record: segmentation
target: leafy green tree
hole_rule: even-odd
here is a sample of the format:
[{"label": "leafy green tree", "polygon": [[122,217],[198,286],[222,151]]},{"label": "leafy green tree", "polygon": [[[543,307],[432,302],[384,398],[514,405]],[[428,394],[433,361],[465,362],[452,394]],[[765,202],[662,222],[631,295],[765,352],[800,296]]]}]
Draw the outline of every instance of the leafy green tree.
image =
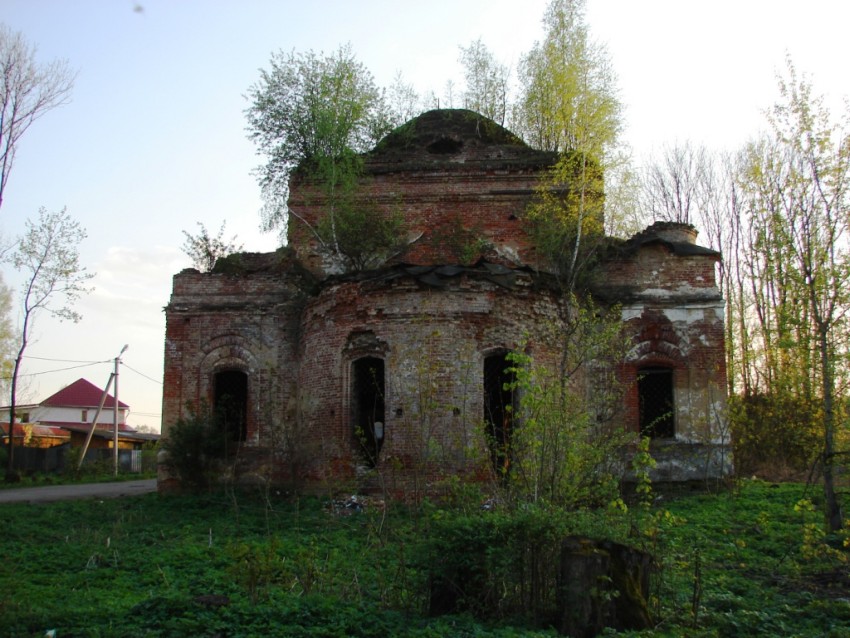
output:
[{"label": "leafy green tree", "polygon": [[780,82],[781,95],[785,102],[775,106],[770,119],[775,135],[785,143],[788,165],[787,186],[782,188],[783,200],[788,203],[789,248],[803,291],[801,301],[814,331],[812,344],[816,353],[816,364],[819,368],[824,433],[823,450],[823,468],[827,526],[831,532],[840,529],[843,523],[838,500],[834,491],[835,431],[841,413],[836,394],[836,372],[847,337],[845,315],[850,306],[850,249],[847,244],[850,234],[850,128],[850,111],[846,112],[841,123],[833,122],[821,99],[812,95],[810,86],[804,79],[798,79],[793,65],[788,61],[789,78]]},{"label": "leafy green tree", "polygon": [[270,71],[261,71],[261,81],[250,89],[252,104],[247,112],[251,137],[269,160],[259,171],[265,200],[264,223],[267,229],[282,228],[287,215],[308,223],[285,205],[290,178],[295,171],[300,179],[323,195],[327,213],[311,231],[323,250],[339,268],[357,270],[373,263],[396,246],[402,235],[399,217],[384,216],[362,199],[363,171],[363,154],[400,122],[364,66],[356,60],[348,45],[331,55],[281,53],[272,57]]},{"label": "leafy green tree", "polygon": [[585,151],[598,163],[605,152],[614,148],[622,128],[620,103],[616,96],[616,80],[606,49],[591,40],[584,20],[585,0],[552,0],[548,6],[543,20],[545,36],[542,42],[537,42],[529,53],[522,58],[519,68],[521,95],[514,116],[514,126],[529,144],[537,148],[558,152],[571,151]]},{"label": "leafy green tree", "polygon": [[526,212],[526,219],[533,241],[546,262],[543,267],[557,275],[565,298],[572,296],[586,285],[597,256],[597,249],[604,240],[604,209],[603,176],[601,169],[583,153],[564,153],[546,178],[538,185],[535,198]]},{"label": "leafy green tree", "polygon": [[536,502],[567,509],[605,505],[617,498],[623,472],[622,449],[635,438],[619,426],[624,388],[611,363],[623,359],[630,344],[624,332],[619,307],[604,310],[587,300],[581,304],[573,302],[576,309],[570,325],[559,328],[556,338],[564,343],[560,365],[556,370],[536,363],[523,352],[512,353],[513,391],[518,400],[515,419],[518,424],[510,436],[508,490],[513,501]]},{"label": "leafy green tree", "polygon": [[14,163],[20,139],[34,122],[49,111],[68,102],[74,81],[74,75],[65,60],[56,60],[43,65],[36,62],[36,48],[25,40],[21,33],[12,31],[6,25],[0,24],[0,108],[0,206],[2,206],[3,198]]},{"label": "leafy green tree", "polygon": [[345,189],[358,174],[360,166],[356,154],[367,150],[393,128],[394,119],[370,73],[354,56],[348,44],[329,56],[313,53],[280,52],[272,56],[269,70],[261,70],[261,80],[249,89],[250,107],[246,110],[251,138],[268,160],[258,173],[265,200],[263,223],[268,230],[284,227],[287,215],[288,180],[292,171],[300,167],[311,177],[322,182],[329,193]]},{"label": "leafy green tree", "polygon": [[580,273],[592,263],[595,250],[604,233],[604,173],[618,157],[619,135],[622,127],[620,103],[616,95],[615,80],[605,49],[591,41],[584,20],[584,0],[552,0],[543,20],[546,31],[544,40],[536,44],[520,64],[521,99],[514,120],[521,133],[532,146],[559,153],[558,161],[538,189],[537,203],[529,210],[528,218],[538,243],[558,274],[566,293],[575,292]]},{"label": "leafy green tree", "polygon": [[[513,113],[514,126],[532,146],[557,153],[557,160],[537,190],[536,197],[526,213],[526,222],[546,268],[555,274],[560,285],[559,318],[552,337],[562,355],[555,370],[549,373],[534,366],[517,365],[521,427],[516,429],[511,483],[522,493],[562,506],[575,507],[582,503],[604,504],[617,494],[619,449],[630,437],[615,427],[617,406],[622,405],[622,389],[611,371],[611,362],[623,360],[627,347],[619,308],[602,308],[587,294],[600,248],[606,236],[606,182],[610,177],[623,182],[613,189],[620,212],[631,208],[622,185],[633,181],[620,147],[621,106],[616,94],[615,79],[606,51],[590,39],[584,19],[585,0],[551,0],[544,17],[545,36],[520,62],[521,97]],[[617,228],[626,228],[625,215],[619,216]]]},{"label": "leafy green tree", "polygon": [[223,222],[216,236],[212,237],[203,223],[197,222],[200,229],[197,235],[193,235],[186,231],[182,231],[185,239],[181,248],[184,253],[191,258],[194,267],[203,272],[211,272],[217,260],[239,251],[242,249],[242,244],[236,244],[236,234],[229,240],[224,240],[224,233],[226,222]]},{"label": "leafy green tree", "polygon": [[[57,319],[78,322],[82,317],[74,308],[74,303],[89,290],[85,283],[94,276],[81,266],[79,260],[79,247],[86,236],[85,230],[63,209],[58,212],[50,212],[41,207],[37,221],[27,220],[25,233],[20,239],[9,260],[15,269],[22,273],[23,281],[20,294],[21,314],[21,324],[11,378],[10,391],[10,416],[15,414],[18,376],[25,351],[29,344],[35,319],[44,312]],[[14,436],[8,438],[7,480],[14,479]]]}]

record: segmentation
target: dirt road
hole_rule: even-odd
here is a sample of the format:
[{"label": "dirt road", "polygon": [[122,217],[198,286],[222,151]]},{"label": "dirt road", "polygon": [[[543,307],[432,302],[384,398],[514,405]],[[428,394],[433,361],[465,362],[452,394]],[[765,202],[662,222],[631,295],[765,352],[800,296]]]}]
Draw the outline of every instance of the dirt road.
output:
[{"label": "dirt road", "polygon": [[115,498],[143,494],[156,491],[156,479],[150,479],[107,483],[99,483],[4,489],[0,489],[0,504],[4,503],[23,502],[37,503],[64,500],[92,498]]}]

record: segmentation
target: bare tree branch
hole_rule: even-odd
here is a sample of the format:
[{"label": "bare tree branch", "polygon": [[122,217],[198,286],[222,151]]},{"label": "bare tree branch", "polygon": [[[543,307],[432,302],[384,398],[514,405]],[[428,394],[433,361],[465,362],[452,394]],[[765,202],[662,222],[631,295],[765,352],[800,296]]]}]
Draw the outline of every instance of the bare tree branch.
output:
[{"label": "bare tree branch", "polygon": [[32,123],[49,111],[68,102],[76,75],[69,68],[66,60],[56,60],[40,66],[36,61],[36,47],[28,43],[20,32],[15,32],[0,23],[0,206],[2,206],[3,198],[14,163],[19,141]]}]

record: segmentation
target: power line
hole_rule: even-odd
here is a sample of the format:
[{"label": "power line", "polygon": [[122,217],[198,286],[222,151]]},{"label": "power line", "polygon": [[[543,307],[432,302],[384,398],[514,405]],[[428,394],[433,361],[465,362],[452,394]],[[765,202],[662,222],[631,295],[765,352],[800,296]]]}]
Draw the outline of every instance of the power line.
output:
[{"label": "power line", "polygon": [[[59,359],[25,355],[23,358],[44,361],[56,362],[77,363],[83,365],[36,373],[22,374],[18,376],[34,376],[73,369],[87,365],[94,365],[106,363],[112,363],[112,359],[96,361]],[[122,359],[121,363],[124,367],[145,378],[155,383],[162,385],[162,381],[149,376],[135,369],[128,365]],[[0,379],[6,380],[10,380],[12,377],[0,377]]]},{"label": "power line", "polygon": [[[97,362],[57,369],[33,373],[19,374],[18,377],[33,377],[48,374],[87,367],[101,364],[106,362],[99,361]],[[3,381],[8,381],[12,380],[12,376],[0,377]]]},{"label": "power line", "polygon": [[162,385],[162,381],[153,378],[131,367],[122,361],[122,365],[126,368],[143,377],[157,384]]},{"label": "power line", "polygon": [[69,363],[92,364],[105,363],[109,363],[110,360],[97,361],[79,360],[57,359],[25,355],[23,358],[44,361],[56,362]]}]

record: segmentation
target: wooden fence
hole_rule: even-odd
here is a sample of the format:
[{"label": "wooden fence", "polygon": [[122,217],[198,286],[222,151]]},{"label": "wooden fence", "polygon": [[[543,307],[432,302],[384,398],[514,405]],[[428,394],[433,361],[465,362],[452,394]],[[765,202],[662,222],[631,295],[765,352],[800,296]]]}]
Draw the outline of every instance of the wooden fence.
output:
[{"label": "wooden fence", "polygon": [[[70,467],[76,464],[78,457],[71,452],[70,444],[66,443],[61,445],[45,448],[16,447],[14,451],[14,465],[16,470],[23,473],[61,473],[67,470],[75,471],[76,467]],[[139,473],[144,470],[143,451],[119,449],[118,454],[118,464],[119,472],[126,473]],[[89,449],[83,464],[85,467],[99,462],[111,468],[113,461],[113,451],[109,449]]]}]

